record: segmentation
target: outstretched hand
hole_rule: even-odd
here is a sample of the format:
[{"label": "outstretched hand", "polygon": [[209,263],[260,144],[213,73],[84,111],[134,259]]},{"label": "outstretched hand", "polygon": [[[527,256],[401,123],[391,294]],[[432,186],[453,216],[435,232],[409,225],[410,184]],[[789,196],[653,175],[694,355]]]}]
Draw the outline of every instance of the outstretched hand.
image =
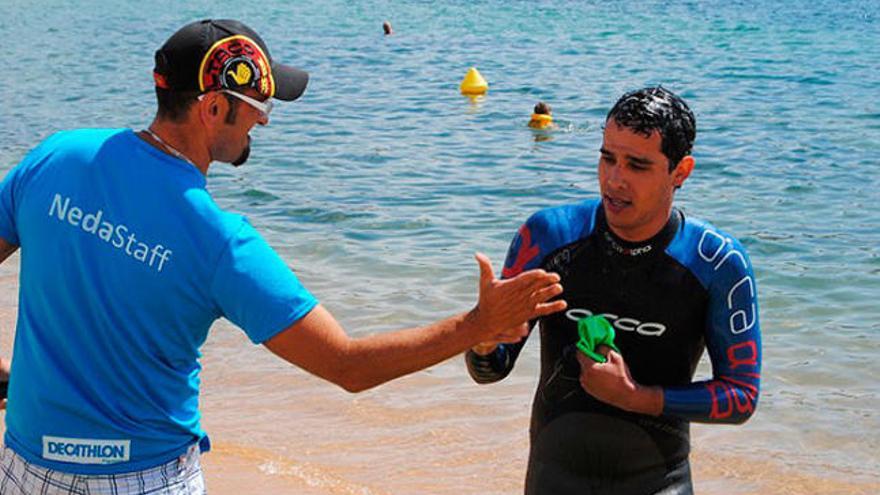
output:
[{"label": "outstretched hand", "polygon": [[567,307],[565,300],[548,301],[563,292],[559,275],[539,269],[526,271],[513,278],[502,280],[496,278],[489,258],[478,252],[475,256],[480,268],[479,299],[478,304],[472,313],[475,317],[484,345],[507,342],[517,342],[528,334],[528,321],[563,310]]}]

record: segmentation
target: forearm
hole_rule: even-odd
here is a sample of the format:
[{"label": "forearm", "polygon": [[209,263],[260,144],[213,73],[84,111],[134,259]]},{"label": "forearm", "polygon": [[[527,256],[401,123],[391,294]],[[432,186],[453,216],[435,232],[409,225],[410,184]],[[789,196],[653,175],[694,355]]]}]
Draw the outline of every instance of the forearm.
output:
[{"label": "forearm", "polygon": [[755,316],[753,327],[748,331],[737,334],[715,328],[707,334],[707,346],[713,369],[713,378],[676,387],[667,387],[664,391],[664,413],[680,417],[695,422],[740,424],[748,420],[756,409],[760,391],[761,363],[761,349],[760,330]]},{"label": "forearm", "polygon": [[[355,339],[349,337],[332,315],[320,303],[306,315],[264,342],[267,348],[287,361],[354,392],[364,390],[393,379],[433,365],[486,341],[518,341],[528,334],[526,322],[565,309],[565,301],[545,302],[563,292],[557,275],[535,269],[509,280],[501,281],[495,280],[488,258],[477,255],[481,268],[480,295],[475,309],[427,326],[383,333]],[[489,331],[495,328],[508,329],[499,334]]]},{"label": "forearm", "polygon": [[620,407],[625,410],[632,412],[654,416],[658,416],[664,412],[664,391],[662,387],[656,386],[647,386],[634,384],[634,386],[626,396],[626,399],[621,403]]},{"label": "forearm", "polygon": [[371,335],[366,337],[350,340],[346,350],[340,360],[346,375],[344,388],[354,392],[367,389],[436,364],[461,353],[477,344],[476,312],[472,311],[448,318],[428,326]]},{"label": "forearm", "polygon": [[693,422],[740,424],[748,420],[754,412],[759,398],[759,384],[756,377],[723,376],[715,380],[696,382],[685,386],[664,388],[663,396],[664,402],[663,413],[683,418]]},{"label": "forearm", "polygon": [[318,305],[307,315],[290,327],[265,342],[266,347],[289,362],[296,365],[349,391],[356,392],[368,389],[393,379],[419,370],[440,362],[464,351],[476,344],[483,337],[478,331],[481,327],[480,312],[476,310],[450,317],[428,326],[381,333],[359,338],[350,338],[323,305]]}]

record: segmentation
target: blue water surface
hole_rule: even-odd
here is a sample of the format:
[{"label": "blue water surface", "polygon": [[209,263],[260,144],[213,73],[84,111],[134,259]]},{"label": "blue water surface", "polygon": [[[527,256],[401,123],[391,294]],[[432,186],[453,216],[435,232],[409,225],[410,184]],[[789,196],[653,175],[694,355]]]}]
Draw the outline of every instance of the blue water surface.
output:
[{"label": "blue water surface", "polygon": [[[534,210],[596,195],[596,163],[604,114],[624,91],[659,83],[685,97],[697,115],[696,170],[676,199],[688,214],[704,218],[740,238],[750,252],[758,281],[765,348],[764,389],[758,413],[731,449],[745,453],[784,454],[792,463],[877,480],[880,443],[880,363],[880,178],[880,9],[875,1],[844,0],[603,2],[597,1],[378,2],[354,1],[175,2],[3,0],[0,101],[0,171],[5,172],[39,141],[57,130],[80,127],[146,127],[154,113],[152,54],[177,27],[201,17],[236,17],[260,31],[276,59],[303,67],[313,75],[307,94],[298,102],[279,105],[269,126],[254,131],[252,160],[239,170],[217,163],[209,172],[209,187],[221,206],[246,214],[331,310],[357,334],[435,319],[473,304],[476,268],[471,256],[477,249],[490,255],[498,268],[515,229]],[[532,132],[525,124],[536,101],[549,101],[563,128],[548,134]],[[486,97],[474,102],[458,94],[458,84],[469,66],[477,66],[492,86]],[[530,371],[537,367],[537,348],[520,364]],[[380,23],[389,18],[396,35],[384,38]]]}]

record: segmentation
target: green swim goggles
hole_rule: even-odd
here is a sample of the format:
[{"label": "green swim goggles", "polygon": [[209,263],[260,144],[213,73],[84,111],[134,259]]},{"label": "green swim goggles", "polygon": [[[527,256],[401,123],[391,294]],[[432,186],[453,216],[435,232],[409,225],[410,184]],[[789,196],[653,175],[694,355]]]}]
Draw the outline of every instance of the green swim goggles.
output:
[{"label": "green swim goggles", "polygon": [[619,348],[614,344],[615,334],[614,329],[608,320],[602,316],[598,315],[595,315],[583,318],[578,321],[578,329],[579,339],[576,345],[579,350],[595,361],[601,363],[606,363],[608,358],[597,352],[598,346],[604,345],[619,353]]}]

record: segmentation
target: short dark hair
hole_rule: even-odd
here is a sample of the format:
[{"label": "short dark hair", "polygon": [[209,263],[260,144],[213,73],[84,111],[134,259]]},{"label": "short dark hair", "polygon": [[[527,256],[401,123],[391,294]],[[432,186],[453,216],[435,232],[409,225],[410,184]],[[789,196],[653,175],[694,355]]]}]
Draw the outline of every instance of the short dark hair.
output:
[{"label": "short dark hair", "polygon": [[544,102],[538,102],[534,107],[533,114],[539,114],[550,115],[552,111],[550,105]]},{"label": "short dark hair", "polygon": [[655,131],[659,131],[661,138],[661,150],[669,161],[670,173],[684,157],[691,154],[696,134],[696,125],[694,115],[682,98],[658,85],[626,93],[618,100],[606,117],[606,123],[610,120],[639,134],[649,136]]},{"label": "short dark hair", "polygon": [[190,107],[196,102],[199,92],[193,91],[176,91],[155,87],[158,105],[157,116],[161,119],[177,122],[183,120]]},{"label": "short dark hair", "polygon": [[[183,120],[190,107],[196,102],[200,93],[192,91],[174,91],[155,87],[158,105],[158,117],[167,120],[174,122],[179,122]],[[234,124],[236,119],[239,100],[225,93],[223,95],[229,104],[230,108],[225,118],[226,124]]]}]

